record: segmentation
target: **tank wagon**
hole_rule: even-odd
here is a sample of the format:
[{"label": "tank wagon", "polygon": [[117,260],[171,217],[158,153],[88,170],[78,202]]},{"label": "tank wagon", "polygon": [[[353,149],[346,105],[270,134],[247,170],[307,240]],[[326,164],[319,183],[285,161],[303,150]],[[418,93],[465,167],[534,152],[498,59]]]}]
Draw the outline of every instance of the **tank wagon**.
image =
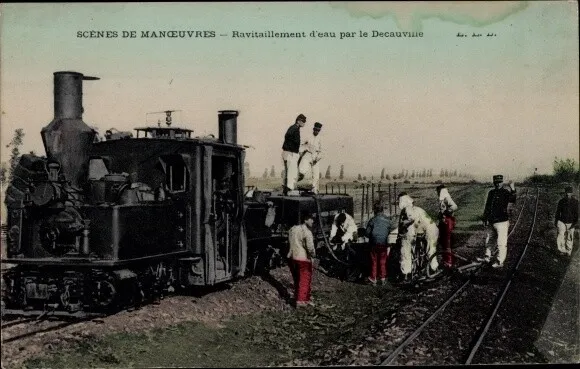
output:
[{"label": "tank wagon", "polygon": [[108,313],[156,299],[177,289],[209,286],[232,281],[273,266],[282,260],[287,248],[287,230],[300,221],[300,215],[306,210],[319,214],[314,235],[321,241],[336,213],[343,210],[353,213],[353,198],[345,194],[290,197],[275,192],[245,191],[244,169],[245,147],[237,143],[237,110],[218,111],[218,137],[193,137],[193,130],[172,126],[171,111],[166,111],[166,124],[135,129],[136,135],[107,132],[106,140],[98,141],[96,132],[83,121],[82,92],[83,82],[100,79],[75,72],[54,72],[54,118],[41,132],[47,157],[23,154],[7,191],[7,256],[1,263],[12,265],[3,273],[2,314],[29,315],[50,314],[72,316]]}]

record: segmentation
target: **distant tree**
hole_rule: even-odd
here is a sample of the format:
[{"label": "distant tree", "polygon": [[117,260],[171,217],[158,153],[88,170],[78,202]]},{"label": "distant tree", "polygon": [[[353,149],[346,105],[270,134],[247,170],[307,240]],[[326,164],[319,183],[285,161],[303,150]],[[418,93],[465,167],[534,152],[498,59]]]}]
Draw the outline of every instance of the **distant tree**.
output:
[{"label": "distant tree", "polygon": [[386,180],[390,180],[390,178],[389,174],[386,174],[385,177]]},{"label": "distant tree", "polygon": [[405,172],[405,177],[406,179],[409,175],[409,171],[407,169]]},{"label": "distant tree", "polygon": [[272,177],[272,178],[276,176],[275,173],[275,167],[272,165],[270,172],[270,177]]},{"label": "distant tree", "polygon": [[392,179],[395,180],[398,178],[397,174],[393,174]]},{"label": "distant tree", "polygon": [[244,164],[244,175],[246,178],[250,178],[250,167],[249,162],[246,161]]},{"label": "distant tree", "polygon": [[449,175],[449,174],[448,170],[445,170],[444,173],[444,177],[448,177]]},{"label": "distant tree", "polygon": [[319,171],[319,179],[322,179],[322,175]]},{"label": "distant tree", "polygon": [[8,178],[8,167],[7,163],[3,162],[0,165],[0,179],[1,191],[5,190],[4,189],[4,185],[6,182]]},{"label": "distant tree", "polygon": [[411,178],[415,178],[415,170],[412,170],[411,177]]},{"label": "distant tree", "polygon": [[360,173],[358,175],[358,180],[362,180],[362,177]]},{"label": "distant tree", "polygon": [[263,174],[262,178],[266,179],[268,176],[268,168],[266,168]]},{"label": "distant tree", "polygon": [[428,173],[428,176],[431,177],[433,176],[433,171],[431,168]]},{"label": "distant tree", "polygon": [[325,179],[331,179],[331,175],[330,172],[331,168],[330,164],[327,168],[325,176]]},{"label": "distant tree", "polygon": [[385,169],[383,168],[381,172],[380,179],[382,179],[380,180],[385,179]]},{"label": "distant tree", "polygon": [[22,128],[15,129],[14,135],[11,141],[6,147],[12,147],[10,159],[9,164],[9,172],[10,170],[9,178],[11,182],[13,175],[15,169],[18,164],[20,157],[20,146],[22,145],[24,136],[25,136],[24,132]]},{"label": "distant tree", "polygon": [[444,169],[441,169],[440,176],[440,177],[444,177],[445,173]]},{"label": "distant tree", "polygon": [[453,175],[453,176],[457,176],[457,172],[458,174],[457,170],[454,170]]},{"label": "distant tree", "polygon": [[363,180],[365,180],[366,182],[367,178],[366,175],[365,177],[364,175]]},{"label": "distant tree", "polygon": [[567,181],[580,180],[580,170],[576,168],[579,167],[578,166],[575,160],[570,158],[566,159],[558,159],[558,157],[555,157],[553,164],[554,177],[559,181]]},{"label": "distant tree", "polygon": [[339,179],[342,179],[340,180],[344,179],[344,165],[341,165],[339,177]]}]

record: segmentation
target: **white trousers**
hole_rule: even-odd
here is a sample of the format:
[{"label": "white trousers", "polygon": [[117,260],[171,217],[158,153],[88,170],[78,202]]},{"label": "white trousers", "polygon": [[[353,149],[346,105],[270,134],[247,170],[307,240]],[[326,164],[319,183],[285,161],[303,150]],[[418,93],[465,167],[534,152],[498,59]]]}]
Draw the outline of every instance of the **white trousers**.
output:
[{"label": "white trousers", "polygon": [[486,232],[485,247],[486,245],[485,257],[490,258],[494,254],[496,246],[498,253],[497,259],[500,264],[504,263],[507,253],[507,243],[508,235],[509,221],[505,221],[503,222],[493,223],[492,227],[488,228]]},{"label": "white trousers", "polygon": [[[401,257],[400,261],[401,271],[404,275],[412,272],[412,255],[413,241],[415,240],[416,232],[415,227],[411,226],[406,234],[401,241]],[[427,254],[429,258],[436,253],[439,231],[436,225],[426,227],[425,233],[427,244]],[[434,257],[430,264],[431,269],[436,270],[438,267],[438,261]]]},{"label": "white trousers", "polygon": [[300,160],[299,167],[299,173],[303,175],[306,178],[312,175],[312,190],[316,195],[319,190],[320,166],[318,162],[312,165],[313,157],[310,152],[306,152]]},{"label": "white trousers", "polygon": [[[427,247],[427,251],[429,258],[437,252],[437,246],[439,235],[439,230],[436,224],[432,223],[428,228],[426,233]],[[433,258],[430,264],[431,269],[436,270],[439,266],[437,258]]]},{"label": "white trousers", "polygon": [[557,246],[559,251],[561,252],[570,254],[572,250],[573,244],[574,234],[574,230],[575,229],[571,228],[572,223],[563,223],[562,221],[558,221],[557,224],[558,231],[557,240]]},{"label": "white trousers", "polygon": [[282,151],[282,157],[284,164],[285,171],[284,182],[283,184],[290,190],[295,190],[295,187],[298,175],[298,163],[299,155],[300,154],[286,151]]},{"label": "white trousers", "polygon": [[[407,274],[411,273],[412,269],[412,243],[414,239],[414,231],[409,230],[407,234],[402,238],[401,243],[401,247],[400,264],[402,274]],[[409,228],[413,228],[412,226]],[[408,233],[412,233],[411,235]]]}]

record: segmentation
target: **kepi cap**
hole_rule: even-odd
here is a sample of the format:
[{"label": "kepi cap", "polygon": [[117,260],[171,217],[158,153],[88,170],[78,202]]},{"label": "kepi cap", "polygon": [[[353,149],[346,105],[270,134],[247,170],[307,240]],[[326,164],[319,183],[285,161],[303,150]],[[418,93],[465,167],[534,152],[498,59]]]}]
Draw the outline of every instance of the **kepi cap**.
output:
[{"label": "kepi cap", "polygon": [[494,183],[503,182],[503,175],[494,175],[493,177],[493,181]]},{"label": "kepi cap", "polygon": [[320,130],[322,128],[322,124],[318,122],[317,121],[314,125],[314,129],[316,129]]}]

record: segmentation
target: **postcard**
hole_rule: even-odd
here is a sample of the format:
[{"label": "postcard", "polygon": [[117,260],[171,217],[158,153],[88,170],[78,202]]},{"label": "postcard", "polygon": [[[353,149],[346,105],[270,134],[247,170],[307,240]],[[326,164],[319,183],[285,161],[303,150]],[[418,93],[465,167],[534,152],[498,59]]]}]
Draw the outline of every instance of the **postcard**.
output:
[{"label": "postcard", "polygon": [[3,3],[0,7],[0,113],[3,287],[2,366],[114,367],[201,366],[417,365],[579,362],[578,284],[579,88],[578,1],[362,2],[49,3]]}]

